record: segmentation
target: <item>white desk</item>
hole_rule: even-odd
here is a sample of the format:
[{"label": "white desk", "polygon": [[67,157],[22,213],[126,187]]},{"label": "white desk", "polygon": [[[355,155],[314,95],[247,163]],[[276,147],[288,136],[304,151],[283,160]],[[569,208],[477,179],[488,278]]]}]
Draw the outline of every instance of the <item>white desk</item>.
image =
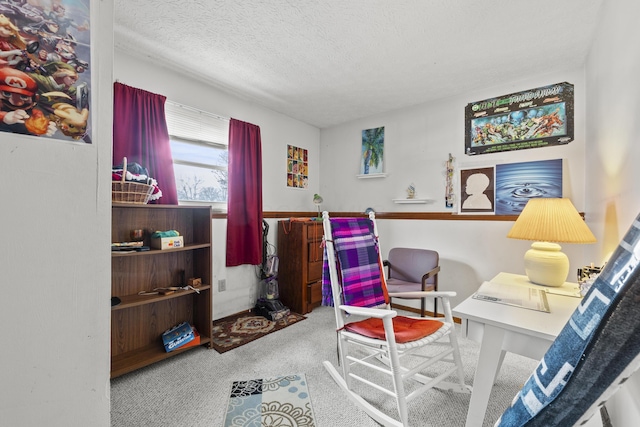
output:
[{"label": "white desk", "polygon": [[[548,294],[549,313],[468,298],[453,309],[453,315],[462,319],[462,332],[463,336],[481,343],[479,357],[474,380],[473,389],[466,421],[466,427],[482,426],[491,390],[495,379],[507,351],[540,360],[562,329],[580,302],[580,298],[552,294]],[[503,284],[535,287],[564,292],[578,291],[577,283],[565,283],[561,288],[547,288],[532,284],[525,276],[507,273],[500,273],[490,281]]]}]

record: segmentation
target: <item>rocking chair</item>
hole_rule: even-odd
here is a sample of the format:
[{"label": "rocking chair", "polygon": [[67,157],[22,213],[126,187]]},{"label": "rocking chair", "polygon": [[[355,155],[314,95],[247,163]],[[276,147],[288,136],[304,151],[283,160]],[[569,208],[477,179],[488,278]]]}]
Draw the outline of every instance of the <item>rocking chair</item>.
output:
[{"label": "rocking chair", "polygon": [[[384,271],[378,247],[378,236],[374,212],[370,213],[368,218],[342,218],[330,219],[328,213],[324,211],[323,216],[325,247],[325,259],[323,273],[323,305],[334,305],[337,325],[339,361],[341,368],[341,373],[329,362],[325,360],[324,365],[333,378],[352,400],[377,422],[385,426],[409,426],[407,404],[425,392],[434,388],[470,394],[472,388],[465,385],[462,363],[457,342],[449,298],[455,296],[455,292],[414,292],[389,295],[386,289]],[[390,309],[389,296],[401,298],[440,298],[445,318],[430,318],[398,316],[396,311]],[[369,402],[359,393],[360,383],[355,387],[354,380],[395,398],[398,418],[394,418]],[[407,395],[404,387],[414,380],[416,387]],[[424,351],[425,347],[442,351]],[[453,382],[444,382],[450,377],[454,378]],[[376,383],[377,377],[382,377],[380,383]],[[365,320],[352,320],[356,316]],[[445,369],[433,373],[444,365]]]}]

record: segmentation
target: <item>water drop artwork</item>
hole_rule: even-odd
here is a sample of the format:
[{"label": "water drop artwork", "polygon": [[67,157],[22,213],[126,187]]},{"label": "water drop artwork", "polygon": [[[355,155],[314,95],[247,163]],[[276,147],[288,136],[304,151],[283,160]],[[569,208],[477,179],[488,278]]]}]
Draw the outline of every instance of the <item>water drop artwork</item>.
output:
[{"label": "water drop artwork", "polygon": [[516,215],[520,213],[529,199],[539,197],[562,198],[562,159],[549,160],[496,165],[495,196],[495,215]]}]

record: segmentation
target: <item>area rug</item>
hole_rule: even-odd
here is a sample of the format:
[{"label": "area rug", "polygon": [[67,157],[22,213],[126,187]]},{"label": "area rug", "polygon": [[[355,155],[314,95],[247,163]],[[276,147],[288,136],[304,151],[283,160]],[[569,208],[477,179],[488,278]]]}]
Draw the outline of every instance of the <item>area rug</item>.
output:
[{"label": "area rug", "polygon": [[282,329],[307,318],[297,313],[291,313],[285,318],[276,321],[272,321],[260,316],[243,313],[214,321],[212,333],[213,337],[213,348],[220,353],[223,353],[248,343],[268,334]]},{"label": "area rug", "polygon": [[315,423],[305,375],[301,373],[287,376],[233,382],[228,404],[224,427],[315,427]]}]

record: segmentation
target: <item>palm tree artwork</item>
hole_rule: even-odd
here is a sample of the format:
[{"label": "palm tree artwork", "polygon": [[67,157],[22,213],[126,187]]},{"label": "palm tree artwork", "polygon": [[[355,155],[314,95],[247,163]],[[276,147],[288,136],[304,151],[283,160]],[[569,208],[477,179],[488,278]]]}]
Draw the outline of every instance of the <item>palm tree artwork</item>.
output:
[{"label": "palm tree artwork", "polygon": [[384,146],[384,127],[379,127],[377,128],[362,130],[362,173],[366,175],[374,173],[382,173]]}]

